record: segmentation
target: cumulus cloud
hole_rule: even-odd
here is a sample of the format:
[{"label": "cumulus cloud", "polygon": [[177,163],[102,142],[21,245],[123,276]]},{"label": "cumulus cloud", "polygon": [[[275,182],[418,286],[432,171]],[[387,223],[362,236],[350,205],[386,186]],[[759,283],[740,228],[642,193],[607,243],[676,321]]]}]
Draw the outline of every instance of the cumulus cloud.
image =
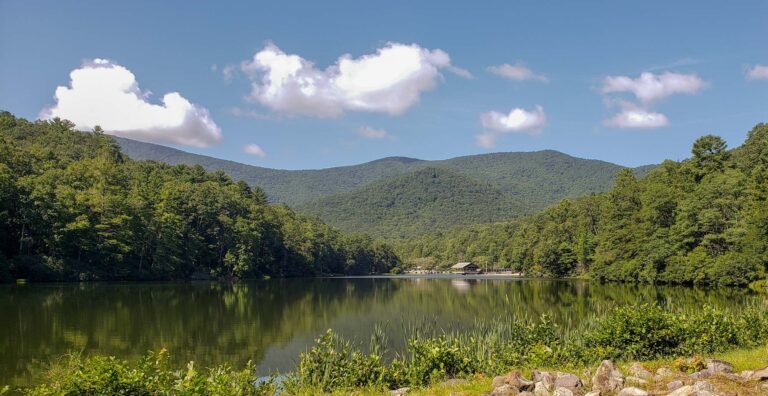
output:
[{"label": "cumulus cloud", "polygon": [[605,121],[605,125],[621,128],[656,128],[666,126],[668,125],[668,120],[666,116],[660,113],[647,111],[640,108],[627,108]]},{"label": "cumulus cloud", "polygon": [[489,148],[493,147],[500,136],[507,133],[526,133],[530,135],[535,135],[540,134],[546,124],[546,115],[542,106],[537,106],[531,110],[527,110],[520,108],[514,108],[507,114],[502,113],[495,111],[489,111],[480,115],[481,124],[486,131],[476,136],[476,142],[480,147]]},{"label": "cumulus cloud", "polygon": [[389,134],[386,130],[374,128],[367,126],[362,126],[357,131],[358,135],[368,139],[383,139],[388,138],[392,140],[393,136]]},{"label": "cumulus cloud", "polygon": [[100,125],[106,133],[139,140],[204,147],[219,142],[221,138],[221,130],[214,122],[205,108],[193,104],[176,91],[163,95],[160,105],[148,102],[149,92],[142,92],[133,73],[126,68],[112,61],[103,59],[93,59],[70,73],[70,86],[58,86],[54,96],[56,104],[41,111],[40,119],[49,119],[58,117],[72,121],[78,129],[87,130]]},{"label": "cumulus cloud", "polygon": [[706,87],[708,83],[695,74],[682,74],[670,72],[659,74],[645,72],[636,78],[625,76],[609,76],[604,79],[601,90],[604,95],[628,92],[635,96],[637,103],[607,98],[606,102],[609,107],[618,103],[622,110],[604,121],[604,125],[621,128],[638,128],[647,129],[663,127],[670,124],[667,116],[652,109],[657,102],[663,99],[676,94],[696,94]]},{"label": "cumulus cloud", "polygon": [[535,80],[545,83],[549,81],[547,77],[541,74],[534,73],[531,69],[521,64],[517,64],[513,65],[509,64],[504,64],[487,67],[487,70],[492,73],[505,78],[518,81]]},{"label": "cumulus cloud", "polygon": [[638,100],[646,104],[650,104],[659,100],[675,94],[696,94],[708,84],[698,76],[694,74],[682,74],[670,72],[659,74],[644,72],[639,77],[634,79],[627,76],[609,76],[604,79],[602,89],[603,93],[631,92]]},{"label": "cumulus cloud", "polygon": [[321,117],[336,117],[347,111],[362,111],[386,113],[392,115],[402,114],[418,102],[422,93],[435,87],[444,69],[464,77],[472,76],[467,71],[453,66],[447,53],[439,49],[431,50],[412,44],[389,43],[374,53],[355,58],[348,54],[340,56],[335,64],[323,70],[316,67],[312,62],[294,54],[287,54],[273,44],[268,44],[250,60],[241,63],[240,69],[252,80],[252,90],[248,98],[275,111],[293,115],[305,115]]},{"label": "cumulus cloud", "polygon": [[243,151],[248,154],[254,155],[259,157],[262,158],[266,157],[266,153],[259,145],[255,144],[248,144],[244,146],[243,147]]},{"label": "cumulus cloud", "polygon": [[746,77],[749,80],[768,80],[768,66],[762,65],[755,65],[747,70]]}]

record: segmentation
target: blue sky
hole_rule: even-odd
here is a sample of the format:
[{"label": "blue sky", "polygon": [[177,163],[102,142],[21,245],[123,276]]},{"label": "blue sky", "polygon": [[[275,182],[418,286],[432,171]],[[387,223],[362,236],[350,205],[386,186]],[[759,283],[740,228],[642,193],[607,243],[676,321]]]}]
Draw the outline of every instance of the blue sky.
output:
[{"label": "blue sky", "polygon": [[[79,125],[107,124],[139,139],[158,141],[188,151],[261,166],[292,169],[319,168],[364,162],[391,155],[433,159],[499,151],[559,150],[575,156],[600,159],[631,166],[687,157],[694,138],[709,133],[721,135],[733,146],[740,144],[753,124],[768,121],[768,67],[768,2],[660,1],[626,2],[604,1],[578,2],[432,2],[392,1],[376,5],[350,1],[318,2],[196,2],[0,1],[0,108],[27,118],[66,116]],[[286,59],[301,67],[296,77],[277,84],[265,82],[264,76],[285,77]],[[299,83],[311,82],[309,90],[295,90]]]}]

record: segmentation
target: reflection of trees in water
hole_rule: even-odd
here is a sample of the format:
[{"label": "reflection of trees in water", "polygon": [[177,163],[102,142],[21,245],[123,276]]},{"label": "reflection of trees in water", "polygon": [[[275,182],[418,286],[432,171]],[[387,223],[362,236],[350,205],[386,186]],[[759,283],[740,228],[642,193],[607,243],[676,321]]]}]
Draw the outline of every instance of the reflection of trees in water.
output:
[{"label": "reflection of trees in water", "polygon": [[[129,358],[141,355],[147,350],[167,347],[178,363],[194,360],[203,365],[219,363],[241,364],[250,359],[258,364],[269,347],[287,344],[296,337],[316,336],[330,326],[342,328],[363,341],[374,323],[386,323],[395,348],[402,347],[404,325],[422,321],[432,321],[442,327],[466,327],[477,321],[538,317],[545,313],[562,326],[570,327],[615,305],[643,302],[657,302],[676,307],[733,306],[751,299],[745,291],[732,289],[710,290],[666,286],[601,284],[579,281],[547,280],[451,279],[406,279],[361,278],[357,279],[296,279],[247,282],[230,285],[214,283],[92,284],[0,286],[0,313],[5,325],[0,328],[0,382],[24,380],[26,367],[32,359],[48,359],[73,350],[116,355]],[[279,357],[293,360],[297,356]]]}]

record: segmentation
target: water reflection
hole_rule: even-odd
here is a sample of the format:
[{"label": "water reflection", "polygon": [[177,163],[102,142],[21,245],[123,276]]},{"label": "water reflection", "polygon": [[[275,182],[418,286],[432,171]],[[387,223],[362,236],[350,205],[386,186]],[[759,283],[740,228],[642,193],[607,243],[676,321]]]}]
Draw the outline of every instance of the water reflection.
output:
[{"label": "water reflection", "polygon": [[120,355],[126,358],[136,357],[151,349],[168,348],[179,364],[192,359],[204,366],[219,363],[243,364],[250,359],[256,362],[263,373],[292,368],[296,358],[316,336],[330,327],[349,337],[366,340],[375,324],[385,324],[394,349],[402,348],[402,335],[406,326],[427,321],[446,327],[468,327],[477,320],[497,319],[508,316],[537,317],[546,313],[563,326],[575,326],[584,318],[600,313],[613,305],[652,301],[679,307],[721,306],[747,303],[755,297],[742,290],[717,290],[641,285],[603,285],[581,281],[546,281],[474,277],[452,278],[353,278],[276,280],[245,282],[232,285],[208,283],[56,284],[0,285],[0,383],[16,385],[34,381],[29,375],[30,366],[71,351]]}]

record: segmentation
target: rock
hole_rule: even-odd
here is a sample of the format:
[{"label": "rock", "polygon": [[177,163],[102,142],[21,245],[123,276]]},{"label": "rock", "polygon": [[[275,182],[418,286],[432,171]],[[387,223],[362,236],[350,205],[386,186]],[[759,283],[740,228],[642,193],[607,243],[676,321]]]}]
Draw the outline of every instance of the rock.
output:
[{"label": "rock", "polygon": [[639,388],[633,387],[629,387],[621,390],[618,394],[618,396],[647,396],[648,394],[647,392]]},{"label": "rock", "polygon": [[540,381],[535,384],[533,392],[535,396],[549,396],[549,391],[547,387],[544,383],[543,381]]},{"label": "rock", "polygon": [[667,367],[662,367],[658,369],[657,368],[656,374],[653,379],[657,382],[661,382],[661,381],[674,375],[674,371],[673,371]]},{"label": "rock", "polygon": [[693,390],[696,391],[707,391],[712,392],[716,391],[715,387],[710,383],[706,381],[697,381],[693,386]]},{"label": "rock", "polygon": [[557,377],[557,373],[543,371],[533,370],[533,382],[542,382],[545,387],[546,391],[550,391],[554,388],[554,383]]},{"label": "rock", "polygon": [[440,385],[446,387],[453,387],[455,386],[464,384],[468,382],[466,379],[450,379],[441,383]]},{"label": "rock", "polygon": [[519,371],[515,370],[504,376],[495,377],[492,383],[494,389],[503,385],[507,384],[515,388],[520,391],[530,391],[534,389],[534,382],[529,380],[525,379]]},{"label": "rock", "polygon": [[491,396],[511,396],[518,395],[519,393],[518,389],[509,385],[510,384],[505,384],[495,388],[494,389],[491,394]]},{"label": "rock", "polygon": [[399,396],[407,394],[410,390],[411,389],[407,387],[403,387],[396,390],[391,390],[390,393],[392,395]]},{"label": "rock", "polygon": [[755,371],[748,377],[752,380],[763,381],[767,381],[768,379],[768,367]]},{"label": "rock", "polygon": [[734,369],[732,364],[721,360],[713,359],[706,359],[706,366],[708,371],[713,374],[718,374],[733,373]]},{"label": "rock", "polygon": [[552,396],[574,396],[574,394],[570,389],[563,387],[557,387]]},{"label": "rock", "polygon": [[625,383],[629,384],[646,385],[650,382],[646,380],[645,379],[634,376],[628,376],[624,378],[625,382]]},{"label": "rock", "polygon": [[601,396],[601,393],[598,391],[592,391],[588,393],[583,396]]},{"label": "rock", "polygon": [[566,388],[569,390],[575,390],[583,386],[581,379],[577,376],[572,374],[564,373],[559,373],[554,383],[554,388]]},{"label": "rock", "polygon": [[533,393],[529,391],[522,391],[524,392],[520,392],[518,396],[535,396],[534,393]]},{"label": "rock", "polygon": [[692,395],[694,391],[692,386],[688,385],[679,388],[666,395],[667,396],[688,396]]},{"label": "rock", "polygon": [[648,380],[653,376],[651,372],[645,368],[642,364],[636,362],[631,365],[629,369],[629,373],[633,376],[643,379]]},{"label": "rock", "polygon": [[696,380],[701,379],[705,379],[711,377],[713,373],[707,369],[706,369],[693,373],[689,375],[689,378]]},{"label": "rock", "polygon": [[684,383],[678,379],[667,384],[667,388],[669,391],[673,391],[678,389],[684,386]]},{"label": "rock", "polygon": [[622,388],[624,381],[622,374],[618,371],[610,360],[603,360],[600,365],[596,370],[595,374],[592,378],[592,390],[607,393],[612,393],[617,391]]},{"label": "rock", "polygon": [[739,375],[743,378],[747,380],[751,379],[752,375],[756,372],[749,370],[743,370]]}]

